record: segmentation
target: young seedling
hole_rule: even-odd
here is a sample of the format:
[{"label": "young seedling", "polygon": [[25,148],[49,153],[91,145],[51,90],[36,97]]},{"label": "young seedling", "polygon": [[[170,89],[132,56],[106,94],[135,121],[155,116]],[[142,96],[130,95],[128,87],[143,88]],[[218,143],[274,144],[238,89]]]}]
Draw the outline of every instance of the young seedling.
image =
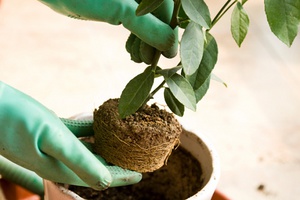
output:
[{"label": "young seedling", "polygon": [[[152,64],[145,69],[145,71],[133,78],[126,86],[121,95],[119,103],[119,112],[121,119],[134,113],[145,105],[148,100],[152,99],[155,93],[161,89],[164,89],[164,98],[167,105],[173,113],[179,116],[183,116],[185,108],[195,111],[197,103],[203,98],[208,90],[211,79],[221,80],[212,74],[218,58],[218,49],[217,42],[209,32],[229,10],[234,6],[231,16],[231,33],[233,38],[240,48],[247,34],[250,21],[244,5],[248,0],[227,0],[216,15],[212,20],[209,9],[204,0],[174,0],[174,7],[173,16],[170,25],[172,28],[179,27],[184,30],[180,43],[180,61],[178,65],[170,68],[161,68],[157,66],[161,52],[156,51]],[[297,34],[299,29],[300,13],[300,0],[265,0],[264,2],[268,23],[273,33],[283,42],[290,47]],[[164,0],[142,0],[136,11],[136,15],[143,15],[151,12],[161,5]],[[162,82],[152,91],[154,79],[163,78]]]},{"label": "young seedling", "polygon": [[[249,25],[249,18],[244,8],[246,0],[227,0],[212,20],[209,9],[204,0],[174,0],[174,7],[170,23],[171,28],[183,28],[183,33],[180,39],[180,62],[175,66],[169,68],[157,66],[162,52],[158,51],[151,51],[151,56],[147,57],[147,63],[151,64],[142,72],[129,81],[118,100],[108,100],[94,112],[95,138],[100,138],[95,141],[95,151],[108,161],[119,166],[141,172],[153,171],[161,167],[168,158],[172,151],[178,144],[181,131],[181,126],[172,114],[154,105],[150,106],[146,104],[159,90],[163,89],[165,102],[172,112],[179,116],[183,116],[186,108],[196,111],[197,104],[205,95],[209,88],[211,79],[219,80],[212,73],[218,58],[218,48],[216,40],[210,32],[213,28],[227,12],[233,8],[231,19],[231,34],[238,46],[242,44],[247,34]],[[265,0],[265,10],[270,27],[274,34],[287,45],[291,45],[298,32],[300,17],[300,0]],[[143,15],[151,12],[155,14],[155,10],[166,0],[142,0],[136,11],[136,15]],[[140,62],[135,53],[131,53],[132,60]],[[161,80],[153,90],[155,80]],[[144,47],[139,46],[140,50]]]},{"label": "young seedling", "polygon": [[[212,20],[210,12],[204,0],[174,0],[174,7],[173,14],[170,24],[172,28],[178,27],[184,30],[180,42],[180,62],[174,67],[157,66],[162,52],[155,50],[151,55],[150,64],[144,71],[133,78],[126,86],[121,95],[120,99],[110,99],[94,111],[95,152],[99,154],[108,162],[132,170],[142,172],[151,172],[160,168],[166,162],[174,147],[178,146],[179,137],[182,132],[181,126],[174,117],[174,115],[154,105],[148,107],[147,103],[159,90],[163,89],[165,102],[173,113],[180,116],[184,115],[185,108],[196,111],[196,105],[205,95],[212,79],[225,83],[212,74],[218,58],[218,45],[211,32],[212,29],[228,11],[232,9],[231,20],[231,30],[232,36],[237,45],[241,46],[247,34],[249,25],[249,18],[244,8],[246,0],[227,0]],[[270,27],[274,34],[287,45],[291,45],[298,32],[300,17],[300,0],[265,0],[265,10]],[[136,15],[143,15],[152,12],[166,0],[142,0],[137,8]],[[165,196],[165,191],[163,185],[169,187],[169,183],[157,186],[162,190],[161,195]],[[140,183],[141,189],[152,184],[145,179],[147,184]],[[130,190],[130,194],[136,195],[133,191],[145,193],[144,190]],[[125,188],[123,193],[127,198],[129,189]],[[121,190],[115,190],[115,194],[120,198]],[[153,87],[155,80],[160,80],[157,87]],[[139,60],[133,55],[132,60],[137,61]],[[146,189],[148,194],[154,195]],[[163,171],[163,177],[167,175]],[[171,176],[172,182],[175,176]]]}]

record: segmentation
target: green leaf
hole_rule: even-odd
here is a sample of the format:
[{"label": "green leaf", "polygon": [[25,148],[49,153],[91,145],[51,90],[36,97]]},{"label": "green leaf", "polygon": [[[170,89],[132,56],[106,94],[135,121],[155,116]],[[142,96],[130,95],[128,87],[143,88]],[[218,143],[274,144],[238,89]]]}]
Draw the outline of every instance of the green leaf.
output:
[{"label": "green leaf", "polygon": [[194,73],[198,68],[202,58],[203,54],[204,42],[204,38],[202,28],[200,25],[193,22],[190,22],[184,32],[182,38],[180,46],[180,54],[181,60],[185,74],[190,75]]},{"label": "green leaf", "polygon": [[179,116],[183,116],[184,114],[184,105],[180,103],[172,93],[169,88],[165,88],[164,93],[164,97],[167,104],[171,111],[175,114]]},{"label": "green leaf", "polygon": [[137,16],[141,16],[146,14],[152,12],[159,7],[164,0],[142,0],[138,7],[137,6],[136,14]]},{"label": "green leaf", "polygon": [[166,82],[170,89],[172,93],[180,103],[181,103],[186,107],[194,111],[196,110],[196,100],[194,91],[192,87],[188,81],[182,76],[178,74],[175,74],[169,78],[166,79]]},{"label": "green leaf", "polygon": [[204,97],[208,90],[210,85],[210,75],[205,81],[199,88],[195,90],[196,101],[197,103]]},{"label": "green leaf", "polygon": [[196,90],[201,87],[210,75],[215,66],[216,63],[218,58],[218,48],[217,43],[213,36],[210,33],[206,32],[206,42],[204,46],[204,51],[202,60],[198,69],[194,74],[190,75],[184,75],[191,84],[193,86],[194,90]]},{"label": "green leaf", "polygon": [[300,1],[298,0],[265,0],[264,2],[265,6],[265,10],[267,17],[268,22],[271,29],[274,34],[284,43],[288,46],[291,46],[294,40],[297,35],[299,30],[300,16]]},{"label": "green leaf", "polygon": [[156,74],[157,73],[165,77],[165,79],[166,79],[174,75],[178,70],[182,69],[182,65],[180,65],[175,67],[167,69],[162,69],[156,70]]},{"label": "green leaf", "polygon": [[249,18],[241,3],[239,2],[238,1],[232,13],[231,18],[231,33],[235,41],[238,45],[240,47],[246,36],[248,31],[249,23]]},{"label": "green leaf", "polygon": [[141,107],[147,98],[149,94],[153,84],[154,80],[154,73],[151,66],[149,66],[144,72],[138,75],[131,80],[129,82],[126,86],[124,90],[122,92],[119,102],[119,108],[118,106],[120,116],[121,118],[125,118],[125,117],[134,113]]},{"label": "green leaf", "polygon": [[184,11],[182,6],[180,6],[179,12],[177,17],[179,25],[179,27],[185,29],[189,23],[190,21],[189,17],[186,15],[185,11]]},{"label": "green leaf", "polygon": [[211,24],[210,12],[206,4],[203,0],[182,0],[182,6],[185,12],[190,19],[196,23],[207,29],[209,29]]},{"label": "green leaf", "polygon": [[211,79],[216,81],[222,84],[226,87],[228,87],[226,83],[219,77],[213,73],[211,75]]},{"label": "green leaf", "polygon": [[249,0],[242,0],[242,5],[243,5]]}]

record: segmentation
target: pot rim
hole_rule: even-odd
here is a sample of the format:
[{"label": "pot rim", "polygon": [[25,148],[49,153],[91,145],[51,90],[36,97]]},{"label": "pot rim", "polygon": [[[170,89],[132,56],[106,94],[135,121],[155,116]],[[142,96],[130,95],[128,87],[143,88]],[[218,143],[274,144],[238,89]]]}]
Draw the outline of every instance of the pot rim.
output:
[{"label": "pot rim", "polygon": [[[183,126],[185,131],[186,131],[193,135],[202,141],[202,148],[207,148],[211,161],[211,165],[212,169],[211,174],[209,178],[207,183],[205,183],[204,187],[194,195],[188,198],[188,200],[193,200],[203,196],[203,199],[211,199],[212,196],[216,189],[221,175],[220,160],[219,155],[215,147],[207,135],[200,132],[198,131],[200,130],[187,129],[184,127],[190,127],[187,125],[184,124],[186,123],[181,123]],[[210,197],[205,196],[208,194],[212,194],[211,195]],[[199,161],[201,164],[203,167],[203,163]]]}]

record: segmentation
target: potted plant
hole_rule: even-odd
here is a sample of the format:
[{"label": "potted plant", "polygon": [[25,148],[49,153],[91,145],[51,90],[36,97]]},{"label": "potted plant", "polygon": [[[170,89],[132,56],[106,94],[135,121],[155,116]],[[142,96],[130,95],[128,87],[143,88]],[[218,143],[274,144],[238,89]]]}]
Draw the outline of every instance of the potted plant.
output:
[{"label": "potted plant", "polygon": [[[180,62],[175,66],[167,67],[158,65],[161,52],[157,50],[153,51],[146,63],[150,64],[145,70],[133,78],[126,86],[119,99],[108,100],[94,112],[94,122],[95,138],[94,151],[99,151],[99,154],[109,162],[130,169],[142,172],[150,172],[155,171],[163,165],[169,157],[173,148],[178,146],[179,140],[188,151],[188,145],[199,140],[193,136],[189,136],[188,131],[183,130],[171,113],[160,110],[156,105],[146,105],[160,89],[164,90],[165,101],[170,111],[179,116],[183,116],[185,108],[196,111],[196,105],[205,95],[212,79],[220,81],[225,85],[219,78],[212,74],[218,55],[217,43],[210,31],[232,7],[231,29],[232,35],[238,46],[241,45],[247,34],[249,23],[249,18],[244,7],[247,0],[227,0],[211,21],[209,8],[203,0],[174,0],[174,11],[169,25],[173,28],[180,27],[184,31],[180,41]],[[270,27],[273,33],[289,47],[298,33],[300,17],[300,6],[297,1],[265,0],[265,10]],[[160,6],[163,0],[142,0],[137,9],[136,15],[142,15],[152,12]],[[133,60],[137,62],[141,61],[130,48],[134,43],[131,36],[128,41],[126,46]],[[158,131],[152,131],[154,135],[145,134],[144,130],[154,130],[160,123],[162,127],[168,126],[163,132],[169,134],[162,134]],[[110,152],[116,152],[115,147],[121,149],[120,153],[126,153],[115,158],[109,155]],[[160,121],[148,119],[149,114],[153,113]],[[132,130],[137,130],[138,134],[134,132],[132,137],[127,131],[128,127]],[[153,165],[140,160],[150,154],[148,159]],[[136,125],[139,120],[146,121],[145,126]],[[127,147],[134,147],[139,150],[128,150]],[[157,152],[161,152],[162,158],[158,159]],[[185,143],[185,137],[193,139]],[[150,144],[139,143],[143,139]],[[129,156],[133,152],[137,152],[133,157]],[[125,128],[116,128],[120,124]],[[133,167],[129,164],[139,164]],[[205,198],[211,198],[212,193]],[[163,138],[155,142],[158,137]],[[190,152],[195,156],[197,152]],[[103,149],[109,149],[106,153]],[[46,189],[54,187],[50,185]],[[155,80],[160,80],[159,84]]]},{"label": "potted plant", "polygon": [[[82,200],[86,198],[91,199],[122,199],[131,198],[154,199],[164,199],[168,198],[177,199],[184,199],[190,197],[190,199],[211,199],[216,189],[220,174],[219,161],[216,151],[205,135],[198,134],[185,130],[183,130],[180,137],[182,149],[175,150],[169,158],[167,165],[152,173],[144,173],[142,181],[140,183],[130,186],[115,188],[110,188],[104,191],[94,191],[93,189],[56,183],[46,180],[44,180],[45,190],[45,199],[75,199]],[[94,118],[91,113],[83,113],[70,118],[73,120],[81,120],[90,121]]]}]

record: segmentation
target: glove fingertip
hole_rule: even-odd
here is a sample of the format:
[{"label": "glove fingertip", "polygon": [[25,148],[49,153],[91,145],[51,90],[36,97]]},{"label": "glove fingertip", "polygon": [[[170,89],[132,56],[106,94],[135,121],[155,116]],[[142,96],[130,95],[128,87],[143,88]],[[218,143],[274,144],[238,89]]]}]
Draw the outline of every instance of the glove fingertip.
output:
[{"label": "glove fingertip", "polygon": [[114,187],[130,185],[135,184],[141,181],[142,177],[142,174],[137,172],[121,168],[117,166],[106,166],[109,171],[110,172],[112,177],[112,181],[110,185],[110,187]]},{"label": "glove fingertip", "polygon": [[132,60],[137,63],[141,63],[142,61],[139,54],[140,43],[140,39],[138,37],[131,33],[126,42],[125,47],[127,51],[130,55],[131,56],[131,60]]},{"label": "glove fingertip", "polygon": [[88,185],[94,189],[100,191],[100,190],[104,190],[110,187],[113,181],[113,179],[112,175],[109,170],[105,165],[100,165],[102,166],[98,168],[98,173],[95,174],[91,177],[86,180],[83,179],[87,184]]},{"label": "glove fingertip", "polygon": [[128,53],[131,53],[131,49],[136,37],[134,34],[130,34],[126,42],[125,47]]},{"label": "glove fingertip", "polygon": [[135,37],[134,41],[131,47],[130,53],[131,57],[132,60],[137,63],[141,63],[142,61],[142,59],[140,57],[140,46],[141,40],[137,37]]},{"label": "glove fingertip", "polygon": [[176,45],[176,48],[174,45],[172,48],[167,51],[162,52],[163,56],[165,56],[167,58],[174,58],[177,54],[178,50]]},{"label": "glove fingertip", "polygon": [[147,64],[151,64],[153,61],[155,54],[155,48],[154,48],[146,43],[142,41],[141,40],[140,51],[140,57],[143,62]]},{"label": "glove fingertip", "polygon": [[110,187],[111,187],[112,179],[111,177],[105,177],[107,178],[103,178],[96,183],[96,184],[92,186],[93,189],[97,190],[101,191],[99,190],[104,190]]},{"label": "glove fingertip", "polygon": [[178,51],[178,28],[176,28],[174,29],[176,34],[172,34],[169,38],[167,44],[170,44],[171,47],[167,50],[162,52],[163,55],[168,58],[172,58],[176,56]]}]

